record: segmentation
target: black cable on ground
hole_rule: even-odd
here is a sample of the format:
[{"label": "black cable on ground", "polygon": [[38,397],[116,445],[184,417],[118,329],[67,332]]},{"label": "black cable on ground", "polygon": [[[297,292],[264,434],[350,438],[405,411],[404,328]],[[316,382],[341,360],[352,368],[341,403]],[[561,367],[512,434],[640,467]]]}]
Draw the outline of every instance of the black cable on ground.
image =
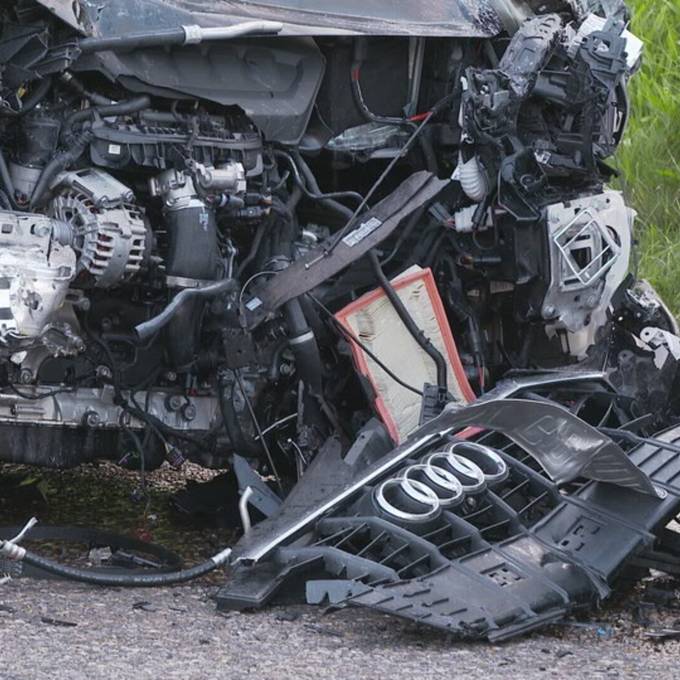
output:
[{"label": "black cable on ground", "polygon": [[[191,568],[165,573],[139,574],[106,574],[64,565],[50,559],[42,557],[30,551],[19,548],[23,554],[18,560],[49,573],[64,578],[94,585],[126,587],[147,587],[166,586],[186,582],[200,577],[225,564],[228,560],[231,553],[231,548],[226,549],[204,562]],[[0,556],[9,542],[0,541]]]}]

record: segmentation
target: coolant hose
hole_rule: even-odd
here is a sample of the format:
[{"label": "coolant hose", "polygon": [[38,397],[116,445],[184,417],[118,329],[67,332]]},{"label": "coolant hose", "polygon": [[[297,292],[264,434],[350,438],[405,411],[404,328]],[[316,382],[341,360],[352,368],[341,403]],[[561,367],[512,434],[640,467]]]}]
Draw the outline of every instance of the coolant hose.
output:
[{"label": "coolant hose", "polygon": [[205,41],[215,41],[232,39],[244,36],[255,35],[270,35],[280,33],[284,26],[279,22],[269,21],[248,21],[229,26],[203,27],[196,25],[184,25],[168,29],[158,29],[153,31],[106,37],[96,37],[84,38],[79,41],[78,46],[82,54],[86,54],[104,51],[125,51],[142,48],[176,46],[192,44],[198,44]]},{"label": "coolant hose", "polygon": [[95,113],[103,117],[130,115],[141,111],[147,109],[151,106],[151,98],[147,95],[141,95],[131,99],[115,103],[94,106],[77,111],[66,118],[63,126],[64,134],[69,134],[74,126],[78,123],[92,119]]},{"label": "coolant hose", "polygon": [[201,299],[208,299],[226,293],[235,292],[238,287],[235,279],[225,279],[218,282],[214,283],[198,288],[190,288],[184,289],[178,293],[160,314],[136,326],[134,330],[141,341],[147,340],[158,332],[169,323],[182,306],[190,300]]},{"label": "coolant hose", "polygon": [[94,585],[128,587],[143,587],[166,586],[186,582],[202,576],[227,563],[231,552],[231,548],[227,548],[204,562],[191,568],[171,572],[147,574],[114,574],[100,573],[61,564],[50,559],[42,557],[17,545],[10,541],[0,541],[0,555],[16,561],[22,561],[36,568],[60,577]]},{"label": "coolant hose", "polygon": [[313,395],[317,397],[322,396],[322,376],[323,368],[318,345],[313,331],[309,326],[299,300],[293,299],[286,303],[283,308],[284,316],[290,332],[289,346],[295,357],[295,361],[298,373],[303,382],[307,385]]},{"label": "coolant hose", "polygon": [[61,152],[54,157],[43,169],[34,189],[29,204],[30,209],[34,210],[41,205],[53,179],[62,171],[76,161],[84,151],[91,138],[90,133],[85,133],[74,141],[69,149]]}]

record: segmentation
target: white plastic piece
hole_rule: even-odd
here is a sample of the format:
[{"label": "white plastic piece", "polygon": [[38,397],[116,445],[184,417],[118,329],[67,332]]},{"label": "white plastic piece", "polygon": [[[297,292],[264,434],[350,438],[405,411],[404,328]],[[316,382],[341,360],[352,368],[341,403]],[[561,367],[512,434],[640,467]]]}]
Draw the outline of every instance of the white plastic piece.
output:
[{"label": "white plastic piece", "polygon": [[484,170],[475,155],[467,161],[458,165],[458,180],[463,191],[469,199],[477,203],[481,202],[486,196],[488,192],[488,182]]},{"label": "white plastic piece", "polygon": [[[575,37],[567,52],[573,57],[576,53],[582,42],[584,37],[596,31],[602,31],[608,20],[595,14],[589,14],[579,27]],[[626,63],[629,71],[634,69],[640,58],[644,45],[640,39],[628,30],[624,30],[622,36],[626,41]]]},{"label": "white plastic piece", "polygon": [[184,43],[186,45],[193,44],[197,44],[201,42],[203,38],[202,32],[202,28],[198,25],[183,25],[182,28],[185,34],[185,38]]},{"label": "white plastic piece", "polygon": [[641,332],[638,344],[645,349],[654,353],[654,364],[658,369],[662,369],[670,355],[676,362],[680,357],[680,338],[672,333],[656,327],[645,327]]},{"label": "white plastic piece", "polygon": [[187,29],[191,29],[192,35],[196,27],[200,32],[200,38],[197,42],[225,40],[236,38],[242,36],[252,35],[277,34],[283,30],[283,25],[281,22],[269,21],[248,21],[229,26],[213,27],[204,27],[184,26],[185,35],[188,35]]},{"label": "white plastic piece", "polygon": [[[473,205],[464,207],[458,210],[454,215],[454,227],[456,232],[461,233],[471,233],[474,229],[473,217],[478,207],[478,203]],[[492,225],[491,218],[490,209],[477,229],[485,229]]]},{"label": "white plastic piece", "polygon": [[620,192],[608,190],[600,194],[585,196],[568,202],[549,205],[546,209],[546,224],[551,250],[551,283],[542,305],[548,337],[553,337],[558,330],[567,332],[568,343],[564,348],[573,356],[582,359],[595,340],[596,332],[607,322],[607,314],[612,298],[628,271],[632,246],[632,234],[635,211],[626,205]]}]

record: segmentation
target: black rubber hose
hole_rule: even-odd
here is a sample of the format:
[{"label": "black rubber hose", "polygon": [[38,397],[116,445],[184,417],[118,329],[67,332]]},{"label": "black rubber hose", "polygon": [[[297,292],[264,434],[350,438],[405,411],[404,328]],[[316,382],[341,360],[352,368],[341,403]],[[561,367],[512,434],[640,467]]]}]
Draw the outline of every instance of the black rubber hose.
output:
[{"label": "black rubber hose", "polygon": [[308,323],[299,300],[293,299],[286,303],[283,309],[284,315],[290,334],[289,345],[294,355],[298,374],[300,378],[308,387],[313,395],[317,397],[322,396],[322,379],[323,367],[318,345],[313,331]]},{"label": "black rubber hose", "polygon": [[50,184],[57,174],[62,171],[76,161],[84,151],[91,138],[90,134],[86,133],[73,142],[70,149],[61,152],[50,161],[43,169],[37,182],[30,200],[29,207],[32,209],[39,207],[43,199],[49,188]]},{"label": "black rubber hose", "polygon": [[368,39],[364,38],[356,38],[354,42],[354,50],[353,61],[351,65],[350,78],[352,92],[355,104],[366,120],[377,123],[401,125],[405,124],[412,125],[412,123],[402,117],[398,117],[378,115],[371,111],[365,101],[361,85],[361,70],[367,58]]},{"label": "black rubber hose", "polygon": [[264,236],[269,225],[268,221],[265,220],[260,222],[253,240],[248,254],[240,263],[237,270],[237,276],[240,276],[247,268],[257,255]]},{"label": "black rubber hose", "polygon": [[75,125],[83,121],[92,120],[95,113],[103,117],[123,115],[130,115],[151,107],[151,98],[147,95],[142,95],[137,97],[112,104],[100,105],[91,107],[77,111],[68,116],[64,122],[64,133],[69,134]]},{"label": "black rubber hose", "polygon": [[65,72],[60,77],[60,81],[82,97],[87,99],[95,105],[102,106],[106,106],[116,103],[108,98],[95,92],[87,90],[81,81],[69,72]]},{"label": "black rubber hose", "polygon": [[141,340],[146,340],[160,331],[163,327],[169,323],[176,313],[187,301],[195,299],[207,299],[221,294],[234,292],[239,289],[235,279],[225,279],[200,288],[190,288],[184,289],[178,293],[160,314],[136,326],[135,331]]},{"label": "black rubber hose", "polygon": [[[341,198],[351,198],[359,202],[363,202],[363,197],[360,193],[353,191],[344,191],[328,193],[322,192],[315,175],[299,151],[295,150],[292,154],[293,159],[294,159],[308,186],[314,194],[320,198],[326,199]],[[294,167],[294,170],[298,169]]]},{"label": "black rubber hose", "polygon": [[165,573],[141,574],[106,574],[64,565],[26,550],[22,560],[32,566],[60,577],[85,583],[104,586],[145,587],[166,586],[186,582],[201,577],[226,563],[231,553],[231,549],[227,549],[208,560],[191,568]]},{"label": "black rubber hose", "polygon": [[82,54],[86,54],[104,51],[125,51],[135,49],[164,46],[176,46],[183,45],[186,40],[186,31],[181,27],[174,29],[159,30],[151,33],[138,33],[125,36],[97,37],[85,38],[79,41],[78,46]]},{"label": "black rubber hose", "polygon": [[[319,186],[310,169],[303,160],[299,167],[291,155],[286,152],[278,150],[274,152],[276,156],[285,159],[293,171],[293,176],[295,183],[302,191],[307,198],[318,202],[346,218],[353,216],[353,211],[340,203],[334,199],[341,198],[351,198],[360,203],[364,198],[356,192],[337,192],[325,193],[321,192]],[[309,188],[300,174],[301,169],[305,175]]]},{"label": "black rubber hose", "polygon": [[442,391],[447,392],[447,365],[443,356],[424,333],[416,324],[397,293],[384,273],[377,255],[374,250],[370,250],[368,254],[369,260],[380,285],[393,307],[411,335],[422,348],[432,359],[436,366],[437,378],[437,385]]},{"label": "black rubber hose", "polygon": [[9,199],[11,208],[15,208],[17,204],[15,198],[15,189],[6,161],[4,154],[0,148],[0,181],[2,182],[4,191]]}]

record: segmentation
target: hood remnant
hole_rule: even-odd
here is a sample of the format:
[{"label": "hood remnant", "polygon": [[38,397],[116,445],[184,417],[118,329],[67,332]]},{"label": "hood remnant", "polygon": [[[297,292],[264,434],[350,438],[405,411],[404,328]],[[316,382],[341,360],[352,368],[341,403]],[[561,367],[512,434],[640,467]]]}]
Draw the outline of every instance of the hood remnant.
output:
[{"label": "hood remnant", "polygon": [[[0,541],[0,555],[55,575],[103,585],[145,586],[187,581],[231,562],[233,575],[218,597],[221,607],[257,607],[305,586],[307,601],[378,608],[470,637],[498,639],[530,629],[605,598],[628,566],[680,570],[677,547],[664,526],[678,511],[679,325],[651,287],[630,273],[635,213],[607,183],[616,174],[608,164],[625,134],[629,103],[626,86],[641,64],[642,48],[621,0],[454,0],[443,2],[288,0],[5,0],[0,15],[0,461],[64,468],[103,458],[140,471],[192,462],[228,471],[223,479],[232,516],[243,524],[244,538],[193,569],[113,575],[60,565],[18,545],[32,527]],[[178,499],[188,509],[205,507],[211,489],[199,486]]]}]

